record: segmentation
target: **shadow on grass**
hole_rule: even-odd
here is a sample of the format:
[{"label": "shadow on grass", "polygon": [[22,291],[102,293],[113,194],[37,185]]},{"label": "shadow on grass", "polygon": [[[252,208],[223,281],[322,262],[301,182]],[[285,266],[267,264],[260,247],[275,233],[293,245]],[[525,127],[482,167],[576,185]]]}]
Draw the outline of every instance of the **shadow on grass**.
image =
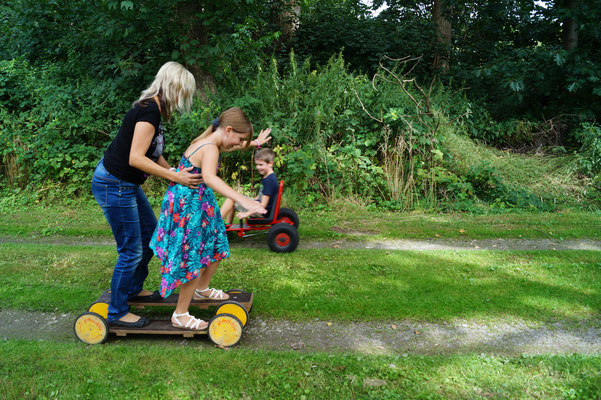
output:
[{"label": "shadow on grass", "polygon": [[[265,312],[274,316],[292,315],[297,318],[312,317],[358,320],[382,319],[387,320],[404,319],[449,320],[455,318],[515,317],[524,319],[545,321],[562,320],[576,320],[597,315],[601,305],[601,268],[596,264],[598,252],[554,253],[551,263],[540,263],[540,258],[548,257],[545,252],[509,253],[494,258],[490,254],[469,255],[461,252],[441,253],[406,252],[372,258],[357,252],[344,252],[349,266],[340,267],[340,261],[310,265],[298,265],[292,268],[284,268],[279,277],[275,273],[270,281],[252,279],[259,293],[257,301],[265,304]],[[573,263],[573,258],[580,260],[583,264]],[[549,271],[542,265],[552,266]]]},{"label": "shadow on grass", "polygon": [[[326,249],[297,251],[290,254],[275,254],[267,250],[237,249],[230,258],[221,264],[211,285],[218,288],[241,288],[255,292],[255,311],[265,316],[295,319],[380,320],[418,319],[431,321],[464,318],[488,319],[513,317],[533,321],[573,321],[598,318],[601,307],[601,258],[599,252],[589,251],[470,252],[466,251],[425,252]],[[4,266],[0,279],[0,301],[7,307],[47,311],[74,312],[85,309],[108,287],[116,254],[112,246],[54,246],[50,249],[32,245],[8,245],[1,245],[0,263]],[[159,281],[158,262],[154,259],[150,265],[150,275],[146,282],[146,289],[157,290]]]}]

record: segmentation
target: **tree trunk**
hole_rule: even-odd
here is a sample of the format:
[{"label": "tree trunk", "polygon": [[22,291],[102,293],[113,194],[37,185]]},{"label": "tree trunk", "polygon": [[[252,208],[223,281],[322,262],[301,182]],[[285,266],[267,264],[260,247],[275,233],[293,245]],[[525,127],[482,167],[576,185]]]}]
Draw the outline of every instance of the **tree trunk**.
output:
[{"label": "tree trunk", "polygon": [[568,51],[575,50],[578,46],[578,42],[577,19],[574,14],[577,7],[578,0],[564,0],[562,4],[567,15],[563,20],[562,35],[562,44],[564,49]]},{"label": "tree trunk", "polygon": [[208,68],[210,61],[205,59],[201,60],[197,57],[193,57],[194,53],[198,53],[200,49],[208,43],[208,28],[199,20],[198,15],[204,11],[203,3],[196,1],[181,2],[178,6],[178,11],[179,21],[185,28],[185,38],[182,40],[189,45],[188,49],[182,52],[185,58],[196,60],[194,63],[187,63],[186,67],[192,72],[196,80],[196,85],[202,99],[206,101],[206,89],[214,93],[216,89],[214,78],[205,70]]},{"label": "tree trunk", "polygon": [[282,40],[285,41],[289,40],[291,38],[298,27],[298,22],[300,17],[301,9],[299,4],[297,0],[284,0],[283,3],[282,10],[278,14],[277,25],[281,28],[282,32]]},{"label": "tree trunk", "polygon": [[444,0],[434,0],[433,5],[432,14],[436,28],[437,42],[434,57],[434,67],[435,69],[444,73],[448,72],[451,44],[451,23],[447,17],[444,2]]}]

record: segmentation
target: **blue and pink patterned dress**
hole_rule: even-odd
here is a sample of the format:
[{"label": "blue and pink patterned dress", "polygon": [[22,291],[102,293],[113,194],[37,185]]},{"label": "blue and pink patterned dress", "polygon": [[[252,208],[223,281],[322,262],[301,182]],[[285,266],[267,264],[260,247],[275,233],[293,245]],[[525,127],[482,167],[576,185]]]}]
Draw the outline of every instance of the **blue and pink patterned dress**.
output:
[{"label": "blue and pink patterned dress", "polygon": [[[224,224],[213,190],[202,183],[198,189],[192,189],[177,183],[171,182],[163,199],[156,229],[149,244],[161,263],[161,271],[160,294],[164,298],[170,295],[172,291],[181,285],[196,278],[200,270],[212,262],[226,258],[230,255],[229,246]],[[183,156],[178,167],[178,171],[191,166],[195,168],[189,173],[201,173],[200,169],[190,163],[188,157]]]}]

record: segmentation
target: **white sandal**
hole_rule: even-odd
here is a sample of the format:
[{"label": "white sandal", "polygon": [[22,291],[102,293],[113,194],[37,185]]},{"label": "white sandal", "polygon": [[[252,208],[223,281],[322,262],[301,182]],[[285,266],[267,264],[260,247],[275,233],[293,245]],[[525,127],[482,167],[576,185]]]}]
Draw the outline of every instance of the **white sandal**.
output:
[{"label": "white sandal", "polygon": [[[229,295],[228,295],[221,290],[216,289],[212,288],[207,288],[202,290],[196,289],[193,298],[196,300],[225,300],[229,298]],[[209,291],[210,289],[210,291],[209,295],[204,295],[201,293],[208,291]]]},{"label": "white sandal", "polygon": [[[189,314],[189,312],[178,314],[174,312],[172,316],[172,326],[179,329],[185,329],[197,331],[202,331],[207,329],[208,325],[205,321],[194,317]],[[186,317],[184,316],[190,317],[187,322],[185,326],[179,321],[179,317]],[[203,323],[207,325],[202,328],[199,327]],[[175,319],[176,324],[173,323],[173,319]]]}]

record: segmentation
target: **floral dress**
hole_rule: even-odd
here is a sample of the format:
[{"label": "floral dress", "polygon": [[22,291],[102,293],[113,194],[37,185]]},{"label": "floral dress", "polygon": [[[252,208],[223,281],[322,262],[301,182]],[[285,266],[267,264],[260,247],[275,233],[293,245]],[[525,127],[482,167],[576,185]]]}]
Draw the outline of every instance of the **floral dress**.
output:
[{"label": "floral dress", "polygon": [[[177,183],[171,182],[163,199],[156,229],[149,244],[161,263],[161,271],[160,294],[164,298],[170,295],[172,291],[181,285],[196,278],[200,270],[212,262],[226,258],[230,255],[229,246],[224,224],[213,190],[202,183],[198,189],[192,189]],[[201,173],[200,169],[192,165],[188,159],[193,153],[187,157],[183,156],[177,169],[178,171],[191,166],[195,168],[189,173]]]}]

